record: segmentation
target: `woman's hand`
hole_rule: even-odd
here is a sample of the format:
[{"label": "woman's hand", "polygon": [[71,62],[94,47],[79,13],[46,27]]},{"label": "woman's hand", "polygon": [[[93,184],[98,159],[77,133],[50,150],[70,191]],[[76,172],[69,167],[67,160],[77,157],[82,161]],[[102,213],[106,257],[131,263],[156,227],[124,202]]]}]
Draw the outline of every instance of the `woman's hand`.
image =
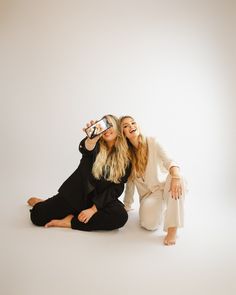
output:
[{"label": "woman's hand", "polygon": [[84,210],[79,213],[78,218],[79,221],[85,223],[87,223],[90,219],[97,211],[96,207],[94,204],[91,208],[87,209]]},{"label": "woman's hand", "polygon": [[84,127],[83,130],[85,132],[87,131],[85,130],[93,125],[95,126],[93,127],[88,131],[91,131],[91,134],[89,134],[89,137],[93,137],[92,139],[96,137],[100,138],[101,132],[105,131],[104,127],[102,127],[100,123],[96,123],[98,122],[96,121],[91,120],[88,124],[87,122],[85,129]]},{"label": "woman's hand", "polygon": [[[93,150],[97,142],[100,138],[103,135],[101,134],[99,135],[98,135],[92,138],[87,137],[86,142],[85,140],[85,145],[86,149],[90,151]],[[92,120],[88,123],[87,123],[85,128],[83,128],[84,133],[86,129],[90,127],[96,123],[97,122]],[[99,133],[101,130],[101,126],[98,124],[95,129],[96,133]],[[86,135],[88,136],[87,132]]]},{"label": "woman's hand", "polygon": [[182,187],[181,178],[172,178],[171,181],[169,193],[170,191],[171,193],[172,198],[176,199],[176,200],[180,198],[182,194],[183,189]]}]

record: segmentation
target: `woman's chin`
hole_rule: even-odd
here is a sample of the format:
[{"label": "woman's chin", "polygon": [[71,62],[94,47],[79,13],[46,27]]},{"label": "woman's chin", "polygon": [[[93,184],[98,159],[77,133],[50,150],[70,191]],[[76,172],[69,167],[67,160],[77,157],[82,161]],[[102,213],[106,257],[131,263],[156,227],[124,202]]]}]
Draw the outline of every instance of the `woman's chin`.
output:
[{"label": "woman's chin", "polygon": [[107,142],[111,142],[116,140],[116,137],[109,135],[110,136],[103,135],[103,139]]},{"label": "woman's chin", "polygon": [[127,136],[128,139],[131,140],[136,138],[140,135],[139,134],[135,132],[136,133],[132,133]]}]

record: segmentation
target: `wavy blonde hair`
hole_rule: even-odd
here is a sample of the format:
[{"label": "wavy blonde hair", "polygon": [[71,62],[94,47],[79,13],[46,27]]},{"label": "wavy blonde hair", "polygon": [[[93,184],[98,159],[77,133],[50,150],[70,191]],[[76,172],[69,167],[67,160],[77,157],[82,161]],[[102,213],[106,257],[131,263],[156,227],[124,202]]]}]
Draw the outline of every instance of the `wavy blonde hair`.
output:
[{"label": "wavy blonde hair", "polygon": [[[146,169],[148,157],[148,147],[146,137],[140,133],[138,140],[139,141],[138,146],[138,148],[132,145],[130,141],[125,136],[123,130],[122,131],[122,135],[125,139],[127,142],[129,148],[129,152],[132,166],[131,179],[135,179],[137,177],[143,177]],[[127,115],[120,117],[119,122],[120,120],[120,126],[121,126],[124,119],[128,118],[135,121],[133,117],[128,115]]]},{"label": "wavy blonde hair", "polygon": [[127,143],[125,139],[122,135],[118,118],[110,114],[106,116],[108,120],[112,125],[112,129],[113,127],[117,134],[115,143],[111,150],[109,150],[108,146],[105,140],[101,137],[99,141],[99,145],[100,149],[95,161],[93,165],[92,172],[93,176],[97,179],[103,177],[107,180],[115,183],[119,183],[126,172],[126,169],[130,163],[129,151]]}]

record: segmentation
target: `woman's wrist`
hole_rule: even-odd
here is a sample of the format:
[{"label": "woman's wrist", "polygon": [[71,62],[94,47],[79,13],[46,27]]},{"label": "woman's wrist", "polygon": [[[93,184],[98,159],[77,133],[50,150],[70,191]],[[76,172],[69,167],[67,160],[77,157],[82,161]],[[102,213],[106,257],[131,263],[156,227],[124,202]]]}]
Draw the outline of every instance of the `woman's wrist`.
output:
[{"label": "woman's wrist", "polygon": [[90,151],[93,150],[98,140],[99,139],[93,139],[87,138],[85,141],[85,145],[86,149]]},{"label": "woman's wrist", "polygon": [[181,179],[181,176],[179,175],[170,175],[172,179]]},{"label": "woman's wrist", "polygon": [[170,175],[172,179],[181,179],[180,170],[178,166],[172,166],[169,171]]},{"label": "woman's wrist", "polygon": [[95,205],[93,205],[90,209],[92,210],[94,214],[98,211]]}]

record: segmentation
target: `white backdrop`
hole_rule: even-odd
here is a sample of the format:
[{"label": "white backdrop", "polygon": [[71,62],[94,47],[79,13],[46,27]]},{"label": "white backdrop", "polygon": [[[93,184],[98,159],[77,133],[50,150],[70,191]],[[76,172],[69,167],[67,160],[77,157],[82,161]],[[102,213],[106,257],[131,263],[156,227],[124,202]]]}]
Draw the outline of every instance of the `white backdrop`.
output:
[{"label": "white backdrop", "polygon": [[[236,240],[234,225],[236,221],[235,214],[235,114],[235,36],[236,20],[234,0],[197,1],[163,0],[0,0],[0,126],[1,142],[0,165],[1,195],[0,230],[0,276],[1,280],[0,293],[9,295],[48,294],[109,294],[175,294],[230,295],[236,294],[235,278],[236,268],[235,252]],[[66,229],[42,229],[31,225],[26,199],[32,195],[45,197],[55,194],[59,186],[76,168],[80,159],[78,144],[84,135],[82,129],[87,121],[99,118],[108,113],[113,113],[117,115],[130,114],[137,118],[145,134],[155,136],[181,166],[182,171],[189,183],[190,192],[186,200],[186,221],[184,231],[178,231],[181,237],[175,247],[162,247],[163,232],[146,232],[138,226],[138,210],[131,211],[126,226],[118,231],[93,233],[70,231]]]},{"label": "white backdrop", "polygon": [[80,0],[74,1],[58,0],[53,1],[1,0],[0,5],[1,62],[0,69],[1,125],[1,188],[5,199],[24,202],[28,195],[54,194],[61,183],[77,167],[80,156],[76,148],[83,135],[82,128],[89,119],[99,119],[103,114],[112,113],[116,115],[130,114],[137,118],[145,134],[155,136],[160,142],[181,165],[183,172],[188,180],[193,201],[214,200],[227,206],[234,204],[235,183],[234,161],[235,136],[234,125],[235,104],[233,94],[234,44],[234,16],[233,1],[132,1]]}]

